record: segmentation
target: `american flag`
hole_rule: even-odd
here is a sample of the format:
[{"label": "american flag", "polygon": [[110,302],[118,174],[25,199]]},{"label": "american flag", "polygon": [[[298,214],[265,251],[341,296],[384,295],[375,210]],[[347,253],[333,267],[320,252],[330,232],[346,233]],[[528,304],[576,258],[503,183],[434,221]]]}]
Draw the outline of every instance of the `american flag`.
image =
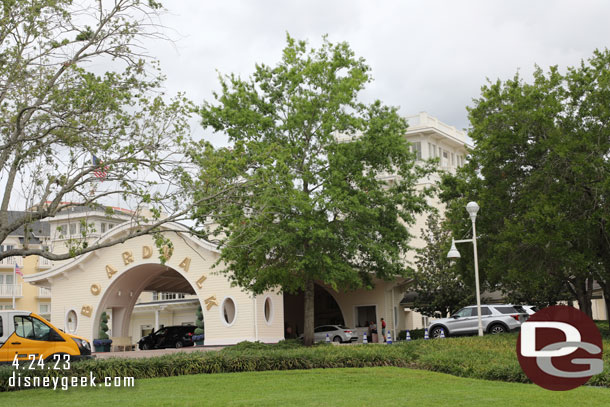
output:
[{"label": "american flag", "polygon": [[15,273],[21,276],[22,278],[23,276],[23,274],[19,265],[15,263]]},{"label": "american flag", "polygon": [[93,172],[94,176],[102,180],[106,178],[108,174],[107,172],[108,168],[108,166],[103,165],[99,160],[93,153],[92,155],[92,159],[93,165],[95,168]]}]

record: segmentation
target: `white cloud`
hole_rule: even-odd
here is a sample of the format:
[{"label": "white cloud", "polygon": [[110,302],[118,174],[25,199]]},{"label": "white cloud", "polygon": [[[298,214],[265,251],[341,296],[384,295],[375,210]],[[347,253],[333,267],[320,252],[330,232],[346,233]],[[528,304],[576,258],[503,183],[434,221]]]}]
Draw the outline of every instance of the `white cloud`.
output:
[{"label": "white cloud", "polygon": [[217,71],[248,76],[256,63],[274,64],[280,59],[287,31],[296,39],[307,39],[313,44],[319,44],[322,35],[328,32],[331,42],[348,41],[358,56],[364,57],[371,66],[375,80],[362,95],[367,100],[380,99],[387,104],[399,105],[404,115],[414,114],[423,110],[458,128],[467,127],[466,107],[477,96],[486,79],[508,79],[518,70],[528,78],[536,63],[546,69],[549,65],[572,66],[589,57],[594,49],[607,46],[610,30],[607,18],[610,14],[610,3],[603,1],[451,1],[363,1],[359,0],[261,1],[234,0],[214,1],[177,0],[164,4],[170,13],[161,18],[176,43],[148,43],[149,52],[158,57],[167,76],[167,93],[183,91],[197,103],[212,99],[212,91],[218,88]]}]

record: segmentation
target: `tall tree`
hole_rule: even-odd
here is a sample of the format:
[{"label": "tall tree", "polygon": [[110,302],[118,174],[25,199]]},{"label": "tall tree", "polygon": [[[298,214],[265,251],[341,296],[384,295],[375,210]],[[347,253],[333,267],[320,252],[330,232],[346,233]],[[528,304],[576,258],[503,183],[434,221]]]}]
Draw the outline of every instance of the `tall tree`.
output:
[{"label": "tall tree", "polygon": [[[155,232],[161,223],[186,218],[192,201],[179,183],[188,167],[185,154],[189,134],[188,119],[193,107],[181,94],[168,101],[161,91],[163,77],[154,58],[146,54],[142,46],[144,40],[162,38],[161,28],[155,25],[161,5],[154,1],[127,0],[74,2],[70,0],[37,0],[25,1],[3,0],[0,11],[0,187],[4,190],[0,205],[0,242],[19,228],[31,234],[34,222],[51,218],[59,212],[75,206],[100,207],[120,201],[134,210],[133,223],[140,226],[137,230],[120,238],[92,244],[86,235],[70,240],[65,253],[49,252],[28,243],[0,253],[0,258],[35,254],[59,260],[121,242],[133,236]],[[224,196],[211,194],[208,199]]]},{"label": "tall tree", "polygon": [[413,274],[413,289],[417,294],[414,303],[414,309],[427,316],[437,316],[439,312],[443,317],[453,313],[462,307],[473,303],[475,297],[474,280],[472,273],[462,276],[459,270],[447,257],[451,242],[451,235],[449,231],[440,220],[439,215],[434,213],[429,215],[426,224],[426,229],[422,231],[421,237],[426,244],[423,248],[418,249],[415,262],[416,267]]},{"label": "tall tree", "polygon": [[[320,282],[337,289],[372,288],[375,278],[391,279],[406,273],[403,257],[409,246],[410,233],[407,228],[414,220],[414,215],[427,207],[423,194],[415,189],[416,181],[429,170],[415,166],[415,157],[405,140],[406,121],[393,109],[377,101],[369,105],[357,101],[358,94],[371,79],[368,66],[344,43],[332,44],[325,37],[321,48],[315,49],[288,36],[282,59],[276,66],[258,65],[251,78],[244,80],[233,75],[220,78],[222,92],[215,95],[216,104],[205,102],[200,111],[203,125],[228,135],[233,145],[233,156],[249,156],[257,163],[254,170],[242,175],[243,179],[253,181],[253,187],[244,190],[240,202],[219,208],[213,216],[218,224],[216,234],[224,237],[220,260],[226,263],[225,271],[234,282],[255,293],[278,287],[285,292],[304,291],[304,338],[306,345],[313,342],[314,320],[314,283]],[[378,176],[386,173],[399,174],[397,181],[389,184]],[[214,172],[213,168],[207,168],[203,174]]]},{"label": "tall tree", "polygon": [[482,208],[480,224],[483,267],[491,281],[500,283],[512,294],[526,298],[537,293],[539,302],[551,303],[564,298],[562,287],[578,299],[580,308],[590,315],[593,281],[597,280],[608,292],[610,237],[607,226],[610,219],[610,119],[610,51],[595,51],[589,60],[562,73],[554,66],[546,74],[540,69],[535,70],[533,83],[526,83],[517,74],[512,80],[487,84],[469,112],[472,127],[469,134],[477,145],[471,152],[470,161],[455,177],[447,176],[444,180],[444,198],[450,207],[450,218],[458,219],[460,207],[467,200],[477,200]]}]

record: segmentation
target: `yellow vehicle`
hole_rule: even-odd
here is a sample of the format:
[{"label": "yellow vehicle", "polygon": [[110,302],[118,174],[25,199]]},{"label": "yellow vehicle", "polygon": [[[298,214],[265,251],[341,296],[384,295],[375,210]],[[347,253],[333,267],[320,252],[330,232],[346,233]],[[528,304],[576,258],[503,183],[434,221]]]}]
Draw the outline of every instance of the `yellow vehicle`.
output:
[{"label": "yellow vehicle", "polygon": [[9,310],[1,310],[0,315],[0,363],[12,363],[16,358],[21,361],[38,360],[50,361],[59,356],[66,359],[68,354],[70,360],[75,360],[91,358],[91,347],[89,342],[84,338],[66,333],[57,328],[40,316],[29,311]]}]

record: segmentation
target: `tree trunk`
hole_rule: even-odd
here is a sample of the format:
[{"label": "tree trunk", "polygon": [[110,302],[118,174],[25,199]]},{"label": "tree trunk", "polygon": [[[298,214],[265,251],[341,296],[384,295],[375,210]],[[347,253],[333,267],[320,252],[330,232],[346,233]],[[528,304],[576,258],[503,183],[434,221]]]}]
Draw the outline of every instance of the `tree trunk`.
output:
[{"label": "tree trunk", "polygon": [[305,285],[304,294],[304,346],[311,346],[314,342],[314,283],[312,280],[308,280]]},{"label": "tree trunk", "polygon": [[592,279],[576,279],[571,282],[572,291],[575,295],[578,302],[580,311],[584,312],[587,316],[592,317],[592,306],[591,302],[592,290]]}]

